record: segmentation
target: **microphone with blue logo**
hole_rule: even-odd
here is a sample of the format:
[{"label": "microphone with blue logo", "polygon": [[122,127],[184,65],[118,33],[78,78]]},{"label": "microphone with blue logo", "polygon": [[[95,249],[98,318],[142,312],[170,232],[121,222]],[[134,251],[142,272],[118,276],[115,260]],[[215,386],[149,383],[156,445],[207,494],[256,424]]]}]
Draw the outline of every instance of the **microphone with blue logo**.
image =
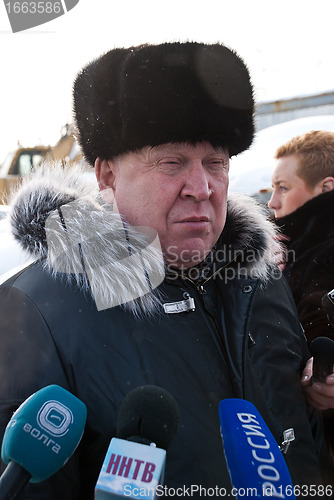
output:
[{"label": "microphone with blue logo", "polygon": [[232,484],[238,500],[245,499],[245,491],[252,491],[257,498],[277,497],[283,499],[287,498],[291,500],[295,499],[294,489],[290,474],[282,453],[275,439],[257,409],[250,401],[234,398],[222,400],[219,405],[219,413],[221,432],[226,460]]},{"label": "microphone with blue logo", "polygon": [[179,419],[179,411],[177,403],[171,394],[163,388],[152,385],[138,387],[129,392],[121,403],[117,420],[117,437],[111,439],[95,489],[95,500],[124,499],[124,498],[135,499],[143,496],[147,500],[153,500],[158,497],[157,488],[163,484],[166,458],[166,452],[177,430]]},{"label": "microphone with blue logo", "polygon": [[15,500],[28,482],[36,483],[46,480],[60,469],[68,460],[72,456],[80,441],[84,431],[87,415],[87,409],[83,402],[66,390],[57,385],[50,385],[38,391],[25,400],[13,415],[6,428],[2,442],[1,455],[2,460],[8,465],[0,478],[0,500]]}]

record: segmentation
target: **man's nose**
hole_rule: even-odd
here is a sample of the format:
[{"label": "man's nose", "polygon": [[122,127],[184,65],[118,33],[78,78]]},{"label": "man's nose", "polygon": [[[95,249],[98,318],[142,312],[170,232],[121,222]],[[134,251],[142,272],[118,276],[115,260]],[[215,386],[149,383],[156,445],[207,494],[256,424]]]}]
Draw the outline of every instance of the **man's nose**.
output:
[{"label": "man's nose", "polygon": [[181,197],[191,197],[198,201],[204,201],[210,198],[210,197],[213,192],[209,182],[208,175],[203,165],[194,164],[189,167],[185,173],[184,185],[181,192]]}]

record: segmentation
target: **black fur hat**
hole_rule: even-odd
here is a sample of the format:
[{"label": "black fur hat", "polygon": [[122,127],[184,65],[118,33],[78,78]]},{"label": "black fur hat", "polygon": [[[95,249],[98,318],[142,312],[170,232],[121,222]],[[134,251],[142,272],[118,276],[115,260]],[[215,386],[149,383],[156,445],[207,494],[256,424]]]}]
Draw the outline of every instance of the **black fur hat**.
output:
[{"label": "black fur hat", "polygon": [[228,147],[230,156],[236,155],[249,147],[254,137],[254,126],[253,122],[254,106],[253,90],[247,68],[242,60],[235,52],[220,44],[209,45],[192,42],[185,42],[114,49],[87,65],[78,75],[74,83],[74,111],[81,147],[88,162],[93,165],[97,157],[108,159],[149,145],[153,146],[170,142],[186,142],[193,143],[207,141],[214,146]]}]

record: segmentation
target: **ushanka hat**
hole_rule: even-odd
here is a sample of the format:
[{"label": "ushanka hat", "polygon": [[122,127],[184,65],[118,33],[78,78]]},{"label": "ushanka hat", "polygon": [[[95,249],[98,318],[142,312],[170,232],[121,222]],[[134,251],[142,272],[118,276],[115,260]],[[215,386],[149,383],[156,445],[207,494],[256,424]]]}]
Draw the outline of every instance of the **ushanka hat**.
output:
[{"label": "ushanka hat", "polygon": [[220,44],[210,45],[192,42],[179,43],[165,43],[158,45],[142,45],[137,47],[113,49],[89,64],[79,73],[74,83],[74,113],[80,142],[84,155],[90,164],[94,164],[96,158],[107,159],[147,146],[154,146],[170,142],[184,142],[193,143],[208,141],[214,146],[228,147],[230,156],[238,154],[250,146],[254,135],[253,115],[254,111],[253,91],[246,65],[235,52]]}]

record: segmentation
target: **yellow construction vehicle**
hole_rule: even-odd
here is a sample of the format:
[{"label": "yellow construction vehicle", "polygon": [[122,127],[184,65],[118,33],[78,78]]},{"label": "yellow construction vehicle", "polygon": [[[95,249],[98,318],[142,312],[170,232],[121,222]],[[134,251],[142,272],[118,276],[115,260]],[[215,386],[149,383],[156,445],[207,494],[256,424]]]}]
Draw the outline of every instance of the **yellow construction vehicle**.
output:
[{"label": "yellow construction vehicle", "polygon": [[0,169],[0,186],[1,204],[6,204],[10,191],[18,185],[23,176],[31,172],[32,169],[40,164],[50,148],[45,146],[38,146],[26,148],[19,145],[16,150],[8,153],[5,160]]},{"label": "yellow construction vehicle", "polygon": [[75,140],[72,127],[70,125],[66,125],[63,130],[60,139],[55,146],[44,146],[24,147],[19,145],[17,149],[9,153],[0,168],[0,204],[6,204],[11,191],[19,184],[24,176],[30,173],[32,169],[36,168],[44,161],[54,161],[61,160],[67,163],[71,163],[76,161],[81,158],[81,154],[80,149]]}]

